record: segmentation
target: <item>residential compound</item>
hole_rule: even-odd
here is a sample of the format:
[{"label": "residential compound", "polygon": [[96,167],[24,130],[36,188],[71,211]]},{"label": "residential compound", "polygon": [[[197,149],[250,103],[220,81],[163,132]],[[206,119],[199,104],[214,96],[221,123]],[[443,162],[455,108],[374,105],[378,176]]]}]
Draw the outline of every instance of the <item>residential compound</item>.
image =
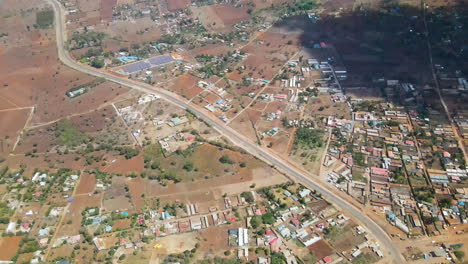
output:
[{"label": "residential compound", "polygon": [[[331,141],[323,166],[327,168],[327,181],[363,204],[369,205],[383,214],[389,222],[411,237],[423,235],[437,235],[445,233],[448,227],[468,223],[467,215],[465,209],[468,175],[462,149],[451,124],[440,124],[413,110],[408,111],[391,103],[380,101],[351,101],[353,116],[352,120],[338,120],[333,116],[328,117],[327,125],[332,132]],[[363,112],[363,108],[375,110]]]}]

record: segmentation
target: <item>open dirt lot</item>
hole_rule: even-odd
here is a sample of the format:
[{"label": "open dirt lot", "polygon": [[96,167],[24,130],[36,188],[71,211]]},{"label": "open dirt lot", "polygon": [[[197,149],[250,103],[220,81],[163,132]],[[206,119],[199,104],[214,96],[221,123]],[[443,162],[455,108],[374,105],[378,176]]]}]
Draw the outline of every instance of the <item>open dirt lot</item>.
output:
[{"label": "open dirt lot", "polygon": [[317,259],[321,259],[334,253],[334,250],[323,240],[321,240],[308,247],[309,250],[313,251]]},{"label": "open dirt lot", "polygon": [[117,0],[101,0],[100,11],[101,20],[104,22],[112,22],[112,17],[113,9],[117,3]]},{"label": "open dirt lot", "polygon": [[80,176],[80,181],[78,186],[77,187],[76,193],[77,195],[90,193],[94,191],[95,186],[96,182],[95,176],[90,174],[84,173]]},{"label": "open dirt lot", "polygon": [[215,31],[224,31],[230,29],[230,25],[231,26],[241,21],[248,20],[251,16],[247,13],[248,7],[246,4],[241,7],[237,8],[231,4],[220,4],[216,5],[210,5],[199,7],[192,7],[191,9],[195,17],[199,18],[201,22],[207,29]]},{"label": "open dirt lot", "polygon": [[79,233],[81,226],[82,214],[81,216],[82,211],[89,207],[101,207],[102,194],[103,193],[95,195],[86,195],[74,196],[71,204],[69,208],[70,212],[66,214],[63,220],[63,224],[60,228],[58,232],[57,237],[77,235]]},{"label": "open dirt lot", "polygon": [[31,113],[31,109],[27,108],[25,109],[6,111],[0,111],[0,156],[6,155],[13,149],[18,137],[20,132],[24,127]]},{"label": "open dirt lot", "polygon": [[218,43],[216,44],[207,44],[207,45],[190,50],[190,54],[194,57],[198,56],[199,55],[205,55],[222,56],[226,55],[228,52],[233,51],[233,49],[222,43]]},{"label": "open dirt lot", "polygon": [[[261,115],[261,113],[257,111],[249,109],[247,109],[247,110],[243,112],[234,119],[229,125],[230,126],[238,131],[240,131],[242,135],[246,136],[248,138],[253,142],[257,142],[257,134],[255,128],[254,130],[254,125],[257,120],[256,119],[251,117],[250,113],[256,113],[256,117],[257,116]],[[255,114],[251,116],[255,117]]]},{"label": "open dirt lot", "polygon": [[[278,184],[287,180],[285,177],[269,167],[265,167],[263,163],[246,155],[228,150],[218,151],[215,147],[208,145],[204,145],[198,148],[195,153],[185,159],[192,161],[195,167],[198,171],[187,172],[181,168],[184,163],[180,162],[181,156],[175,155],[160,163],[164,168],[165,171],[175,171],[177,175],[180,175],[182,182],[176,184],[168,183],[167,187],[162,187],[158,181],[140,178],[130,179],[127,182],[132,198],[137,205],[142,203],[140,194],[145,193],[145,199],[154,198],[159,198],[161,203],[178,201],[185,202],[201,202],[209,200],[216,200],[221,199],[223,194],[234,194],[249,190],[251,185],[255,183],[257,188]],[[226,153],[236,164],[231,165],[221,164],[218,159]],[[246,168],[240,168],[238,163],[242,161],[246,163]],[[169,164],[176,162],[174,166]]]},{"label": "open dirt lot", "polygon": [[15,236],[13,237],[5,237],[0,240],[0,248],[3,250],[0,250],[0,260],[5,261],[11,260],[11,259],[19,248],[20,241],[21,241],[23,237],[21,236]]},{"label": "open dirt lot", "polygon": [[243,225],[240,223],[234,223],[227,226],[213,227],[200,231],[200,247],[202,254],[198,258],[208,257],[212,257],[215,255],[221,255],[224,251],[232,249],[228,245],[227,241],[228,237],[228,229],[233,228],[241,227]]},{"label": "open dirt lot", "polygon": [[17,134],[17,132],[23,128],[30,113],[30,109],[22,109],[18,110],[6,111],[1,111],[0,114],[0,136],[4,137],[7,136],[12,136],[16,134]]},{"label": "open dirt lot", "polygon": [[126,174],[134,172],[141,173],[143,170],[144,165],[143,161],[143,157],[144,156],[140,155],[130,159],[126,159],[125,157],[121,156],[120,156],[115,159],[111,160],[109,165],[108,165],[102,170],[109,173],[117,173]]},{"label": "open dirt lot", "polygon": [[[93,138],[96,144],[105,143],[111,144],[115,146],[122,145],[130,145],[134,143],[133,138],[120,117],[117,116],[113,107],[109,105],[86,114],[79,114],[71,116],[69,120],[73,129],[79,131]],[[22,135],[14,153],[19,154],[30,152],[34,150],[38,153],[55,153],[57,148],[61,143],[57,136],[57,122],[33,128],[27,128]]]},{"label": "open dirt lot", "polygon": [[197,84],[200,79],[197,77],[187,73],[185,73],[176,79],[168,88],[168,90],[172,91],[189,99],[188,94],[189,89],[193,87]]},{"label": "open dirt lot", "polygon": [[110,24],[100,24],[95,26],[95,30],[99,32],[104,32],[109,36],[104,40],[104,44],[106,47],[106,51],[110,50],[111,47],[117,49],[121,47],[129,47],[133,44],[139,43],[140,44],[146,42],[153,41],[160,38],[163,33],[160,27],[154,24],[150,17],[145,17],[130,21],[117,21]]},{"label": "open dirt lot", "polygon": [[338,118],[343,119],[351,119],[351,115],[349,107],[346,103],[334,103],[331,99],[330,95],[320,95],[315,98],[311,98],[307,104],[304,113],[308,116],[315,116],[313,115],[327,116],[334,115]]},{"label": "open dirt lot", "polygon": [[[6,0],[0,6],[0,13],[6,14],[0,18],[3,33],[9,34],[0,44],[0,61],[9,62],[0,64],[0,97],[1,109],[17,109],[19,110],[0,112],[1,119],[9,125],[2,124],[1,137],[10,136],[3,141],[3,151],[10,151],[18,133],[25,124],[28,117],[28,111],[35,107],[28,126],[43,125],[77,113],[89,111],[127,91],[114,84],[105,82],[92,89],[87,93],[72,100],[65,95],[67,90],[76,86],[91,82],[93,78],[62,66],[57,57],[56,51],[54,29],[37,29],[32,26],[35,22],[37,12],[49,7],[42,2],[36,4],[35,9],[25,9],[24,6],[30,6],[30,2]],[[31,151],[30,147],[26,144],[22,151]],[[40,146],[41,150],[47,149],[46,143]],[[92,4],[85,6],[93,10]],[[43,142],[36,142],[38,145]],[[95,8],[99,8],[99,4]]]},{"label": "open dirt lot", "polygon": [[247,56],[243,63],[246,69],[241,71],[236,70],[228,74],[228,78],[237,81],[241,81],[243,76],[251,74],[253,78],[259,78],[269,80],[271,80],[284,64],[287,61],[297,52],[301,49],[299,48],[300,40],[300,33],[289,33],[279,28],[274,28],[258,36],[256,40],[243,48],[242,50],[246,52]]},{"label": "open dirt lot", "polygon": [[59,258],[68,258],[70,257],[72,252],[73,252],[73,245],[64,245],[57,248],[52,249],[50,254],[50,258],[52,259]]},{"label": "open dirt lot", "polygon": [[188,7],[186,6],[192,2],[189,0],[167,0],[167,6],[169,11],[174,11],[178,9],[182,9]]}]

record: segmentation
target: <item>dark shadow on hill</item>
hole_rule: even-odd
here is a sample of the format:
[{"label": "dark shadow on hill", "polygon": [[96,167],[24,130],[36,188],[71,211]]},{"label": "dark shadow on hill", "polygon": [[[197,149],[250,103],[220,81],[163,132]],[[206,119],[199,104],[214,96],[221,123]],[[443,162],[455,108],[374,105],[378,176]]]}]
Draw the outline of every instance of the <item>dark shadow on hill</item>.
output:
[{"label": "dark shadow on hill", "polygon": [[[430,83],[432,79],[429,61],[422,7],[393,6],[383,8],[379,10],[361,9],[342,13],[338,16],[322,16],[316,20],[305,15],[286,18],[275,26],[292,31],[301,30],[300,44],[307,49],[311,56],[328,61],[337,66],[345,66],[349,74],[359,82],[359,78],[368,81],[379,78],[407,80],[416,83]],[[427,18],[435,61],[467,70],[467,62],[468,47],[466,41],[468,37],[468,28],[453,31],[452,27],[460,25],[468,25],[468,14],[466,6],[453,4],[453,6],[435,9],[428,13]],[[450,38],[452,42],[447,42],[446,38]]]}]

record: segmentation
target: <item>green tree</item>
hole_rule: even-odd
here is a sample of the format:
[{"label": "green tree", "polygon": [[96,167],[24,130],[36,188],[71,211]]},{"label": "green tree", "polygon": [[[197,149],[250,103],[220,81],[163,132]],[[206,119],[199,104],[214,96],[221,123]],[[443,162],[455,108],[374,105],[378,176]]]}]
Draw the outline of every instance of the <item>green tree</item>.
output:
[{"label": "green tree", "polygon": [[92,59],[90,63],[91,66],[97,68],[103,68],[105,64],[104,60],[102,59]]},{"label": "green tree", "polygon": [[275,218],[273,214],[270,212],[267,213],[263,215],[262,214],[262,219],[263,223],[267,224],[271,224],[270,225],[274,223],[275,222]]},{"label": "green tree", "polygon": [[229,155],[226,154],[222,156],[219,160],[221,163],[226,164],[232,164],[234,163],[229,156]]},{"label": "green tree", "polygon": [[250,225],[255,229],[262,225],[263,223],[262,217],[256,215],[251,218]]}]

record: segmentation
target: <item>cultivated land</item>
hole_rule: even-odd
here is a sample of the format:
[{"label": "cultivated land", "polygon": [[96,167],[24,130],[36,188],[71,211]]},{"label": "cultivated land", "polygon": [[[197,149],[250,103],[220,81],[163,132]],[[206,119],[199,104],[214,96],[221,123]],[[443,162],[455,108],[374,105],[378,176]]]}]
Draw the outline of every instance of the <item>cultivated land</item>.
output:
[{"label": "cultivated land", "polygon": [[125,263],[295,263],[384,263],[464,261],[466,228],[466,118],[464,100],[467,89],[464,39],[467,11],[457,3],[446,4],[429,0],[423,10],[418,0],[388,4],[377,1],[278,0],[268,1],[137,1],[120,0],[41,2],[32,7],[25,1],[6,0],[0,4],[0,57],[9,63],[0,67],[0,240],[9,253],[0,255],[0,260],[78,263],[102,262]]}]

